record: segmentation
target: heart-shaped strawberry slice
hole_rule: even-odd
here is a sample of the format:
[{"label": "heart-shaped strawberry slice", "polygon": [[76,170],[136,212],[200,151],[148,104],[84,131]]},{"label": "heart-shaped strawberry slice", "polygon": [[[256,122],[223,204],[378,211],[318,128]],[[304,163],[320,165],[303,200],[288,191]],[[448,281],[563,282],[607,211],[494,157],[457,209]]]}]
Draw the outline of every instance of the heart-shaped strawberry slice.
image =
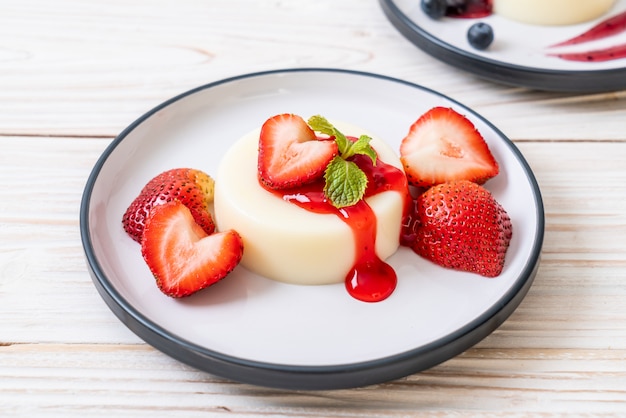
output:
[{"label": "heart-shaped strawberry slice", "polygon": [[292,114],[281,114],[272,117],[263,124],[260,134],[259,143],[258,171],[261,182],[267,187],[278,190],[296,187],[309,183],[321,177],[329,163],[338,153],[337,145],[333,138],[318,137],[305,121],[299,116]]},{"label": "heart-shaped strawberry slice", "polygon": [[208,235],[195,221],[189,209],[177,199],[155,207],[151,210],[144,229],[141,242],[142,255],[155,278],[158,286],[162,292],[169,296],[176,297],[188,296],[219,281],[227,275],[238,265],[243,253],[243,242],[238,233],[233,230],[215,233]]}]

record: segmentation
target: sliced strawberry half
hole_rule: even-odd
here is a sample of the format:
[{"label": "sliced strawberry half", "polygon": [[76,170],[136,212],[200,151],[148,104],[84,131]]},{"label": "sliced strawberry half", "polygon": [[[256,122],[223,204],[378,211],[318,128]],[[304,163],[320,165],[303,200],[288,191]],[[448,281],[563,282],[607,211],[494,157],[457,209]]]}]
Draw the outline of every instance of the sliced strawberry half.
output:
[{"label": "sliced strawberry half", "polygon": [[498,174],[499,167],[483,137],[477,130],[471,121],[451,108],[435,107],[424,114],[411,126],[409,132],[402,142],[400,148],[400,158],[410,184],[417,187],[427,187],[444,182],[458,180],[468,180],[481,184]]},{"label": "sliced strawberry half", "polygon": [[261,129],[259,141],[258,167],[259,177],[262,183],[267,187],[278,190],[300,186],[311,182],[321,177],[329,163],[338,153],[337,145],[333,138],[318,138],[315,133],[301,117],[293,114],[282,114],[271,117],[264,123]]},{"label": "sliced strawberry half", "polygon": [[224,231],[208,235],[195,221],[189,209],[177,199],[157,206],[152,209],[145,225],[141,242],[141,249],[143,257],[154,276],[161,291],[170,297],[182,297],[190,295],[219,281],[231,272],[240,262],[243,252],[243,243],[239,234],[233,230]]}]

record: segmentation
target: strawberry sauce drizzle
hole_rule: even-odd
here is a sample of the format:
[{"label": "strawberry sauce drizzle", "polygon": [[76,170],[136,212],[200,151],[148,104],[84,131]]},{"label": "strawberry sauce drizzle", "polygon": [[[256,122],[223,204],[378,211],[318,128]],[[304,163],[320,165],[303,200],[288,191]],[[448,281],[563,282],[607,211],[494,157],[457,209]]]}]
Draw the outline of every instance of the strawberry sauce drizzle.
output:
[{"label": "strawberry sauce drizzle", "polygon": [[[397,275],[391,266],[379,258],[375,251],[377,223],[375,214],[364,199],[354,205],[338,209],[329,202],[323,192],[324,183],[321,179],[313,183],[293,189],[280,191],[269,190],[273,193],[285,200],[314,213],[325,214],[335,214],[351,228],[354,236],[356,256],[354,265],[347,274],[345,278],[345,286],[349,294],[356,299],[365,302],[379,302],[390,296],[396,288],[397,282]],[[401,193],[405,196],[405,207],[404,217],[408,210],[408,203],[409,198],[407,181],[403,172],[395,167],[378,160],[375,167],[367,156],[357,155],[351,158],[365,173],[368,178],[368,186],[365,192],[365,197],[391,190]]]},{"label": "strawberry sauce drizzle", "polygon": [[588,62],[600,62],[626,58],[626,44],[621,44],[613,47],[582,52],[559,53],[547,54],[550,56],[558,57],[558,58],[569,61]]},{"label": "strawberry sauce drizzle", "polygon": [[552,47],[573,45],[601,39],[618,34],[626,30],[626,11],[602,21],[590,29],[577,36],[556,44]]},{"label": "strawberry sauce drizzle", "polygon": [[[626,11],[625,11],[602,21],[588,30],[577,36],[551,46],[551,48],[581,44],[610,37],[626,31]],[[611,47],[600,49],[596,49],[579,52],[548,53],[548,56],[553,56],[564,60],[584,62],[600,62],[626,58],[626,44],[622,43]]]}]

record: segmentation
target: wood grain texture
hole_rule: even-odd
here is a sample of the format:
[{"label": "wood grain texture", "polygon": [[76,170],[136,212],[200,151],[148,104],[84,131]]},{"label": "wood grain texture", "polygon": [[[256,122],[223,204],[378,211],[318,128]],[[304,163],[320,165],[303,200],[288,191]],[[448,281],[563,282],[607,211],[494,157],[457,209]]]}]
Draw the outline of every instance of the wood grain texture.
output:
[{"label": "wood grain texture", "polygon": [[542,133],[549,131],[552,139],[620,139],[626,123],[620,116],[626,109],[625,92],[578,96],[533,91],[491,84],[434,60],[404,39],[386,19],[376,1],[346,0],[338,4],[329,0],[316,2],[253,0],[246,1],[216,0],[205,2],[190,0],[144,1],[79,1],[5,0],[0,18],[0,36],[8,41],[0,49],[3,74],[0,81],[0,132],[9,134],[102,135],[114,136],[137,116],[174,95],[203,84],[243,73],[280,68],[321,66],[370,71],[401,78],[435,89],[477,110],[513,138],[544,140]]},{"label": "wood grain texture", "polygon": [[[0,4],[0,247],[0,416],[17,417],[151,416],[310,417],[503,416],[626,415],[626,92],[578,95],[539,92],[492,84],[433,60],[396,33],[375,1],[220,0],[84,1],[3,0]],[[98,295],[87,272],[80,239],[78,216],[83,188],[93,166],[105,148],[122,129],[153,106],[188,89],[229,76],[270,69],[307,66],[334,67],[375,72],[412,81],[440,91],[469,106],[490,120],[516,143],[532,167],[542,191],[546,213],[546,233],[541,265],[533,286],[519,308],[497,331],[463,354],[425,372],[380,385],[350,390],[309,392],[274,390],[235,383],[185,366],[145,344],[114,317]]]}]

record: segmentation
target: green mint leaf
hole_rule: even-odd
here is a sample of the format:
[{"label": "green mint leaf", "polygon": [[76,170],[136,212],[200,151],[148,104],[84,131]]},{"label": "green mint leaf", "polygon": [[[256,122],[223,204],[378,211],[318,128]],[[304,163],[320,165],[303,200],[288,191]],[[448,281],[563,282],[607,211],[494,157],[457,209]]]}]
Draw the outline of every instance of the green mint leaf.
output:
[{"label": "green mint leaf", "polygon": [[319,115],[316,115],[309,118],[308,125],[314,130],[330,136],[334,136],[337,144],[339,153],[342,154],[349,148],[351,142],[325,118]]},{"label": "green mint leaf", "polygon": [[360,201],[363,197],[366,189],[368,180],[365,174],[354,162],[345,160],[337,155],[328,165],[325,172],[325,182],[324,193],[329,200],[335,207],[340,208],[353,205]]},{"label": "green mint leaf", "polygon": [[331,203],[338,208],[354,205],[363,198],[368,181],[365,173],[352,161],[347,160],[357,154],[365,155],[370,157],[374,165],[376,164],[377,154],[370,144],[371,138],[366,135],[362,135],[355,141],[350,140],[325,118],[319,115],[309,117],[308,124],[313,130],[335,138],[338,148],[339,155],[334,158],[326,168],[324,193]]},{"label": "green mint leaf", "polygon": [[361,135],[357,141],[352,142],[346,153],[342,154],[342,157],[345,159],[349,158],[356,154],[361,154],[366,155],[370,157],[375,166],[377,155],[374,149],[371,147],[370,142],[372,138],[366,135]]}]

